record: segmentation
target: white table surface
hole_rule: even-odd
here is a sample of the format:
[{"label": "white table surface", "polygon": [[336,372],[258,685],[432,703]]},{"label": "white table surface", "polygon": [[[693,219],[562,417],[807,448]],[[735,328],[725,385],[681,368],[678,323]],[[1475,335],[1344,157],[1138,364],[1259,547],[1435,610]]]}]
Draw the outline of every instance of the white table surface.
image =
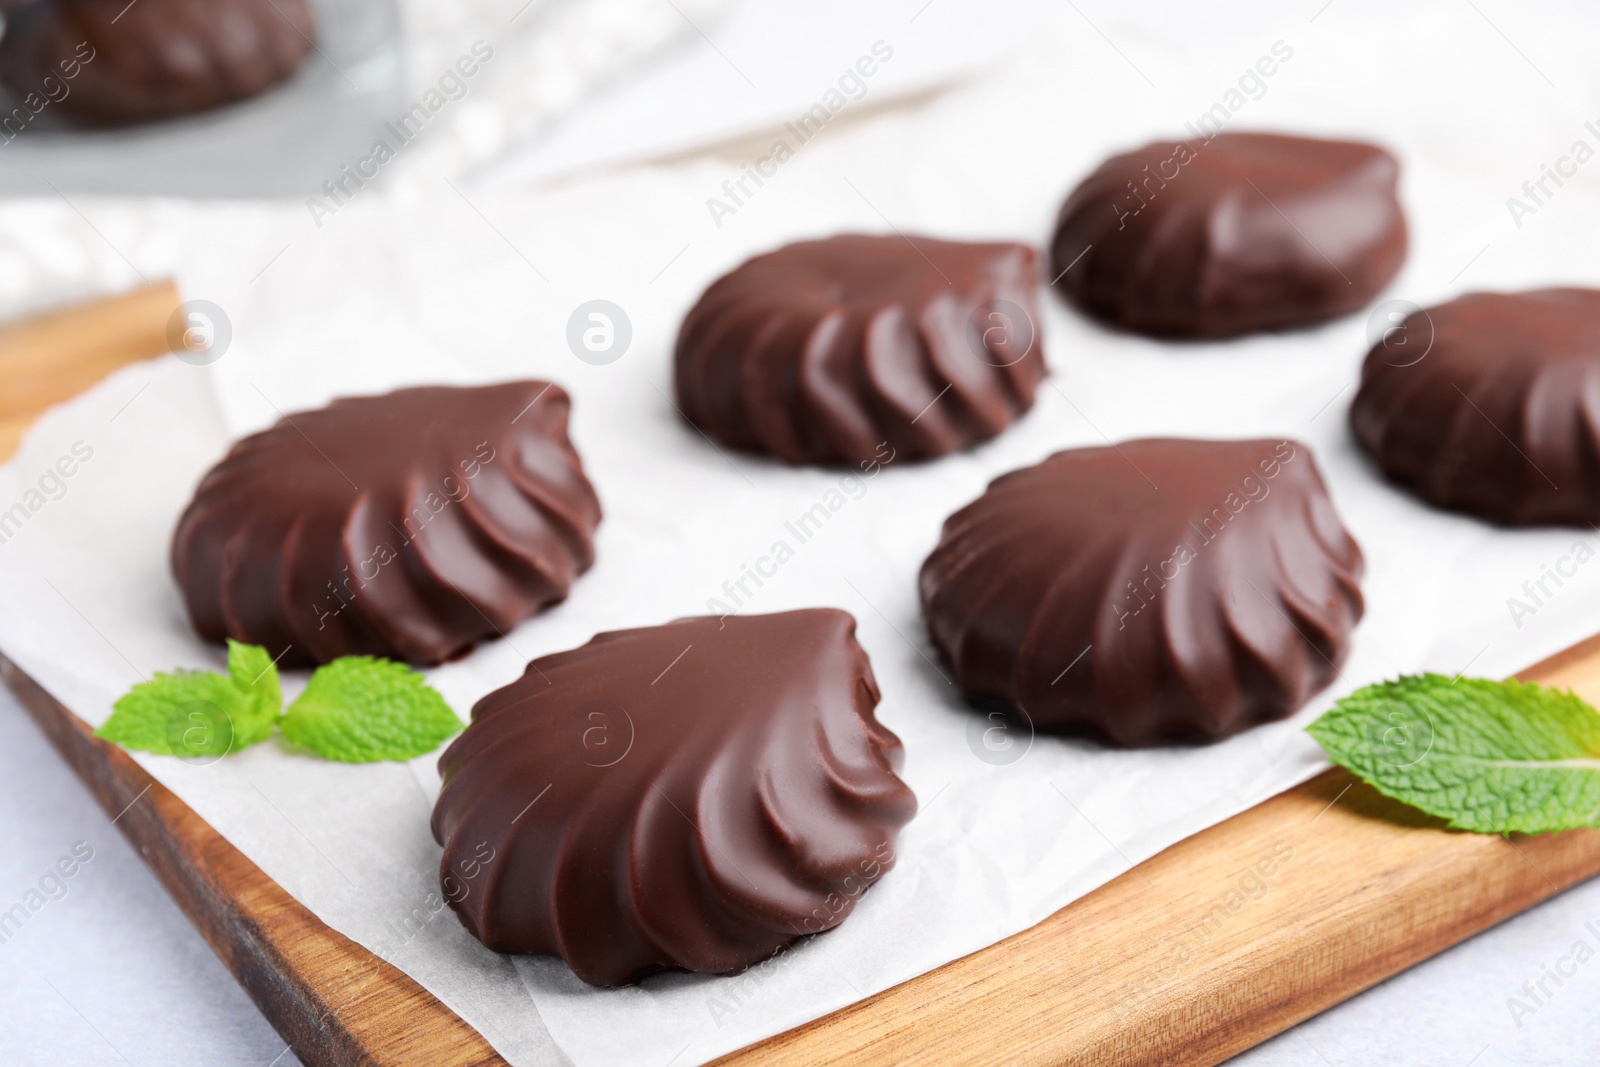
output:
[{"label": "white table surface", "polygon": [[0,1063],[12,1067],[74,1067],[96,1065],[187,1067],[286,1067],[299,1063],[170,899],[136,853],[8,691],[0,690],[0,825],[7,827],[0,851],[0,913],[17,903],[81,841],[93,849],[93,857],[65,882],[66,895],[49,883],[47,896],[57,896],[0,946]]},{"label": "white table surface", "polygon": [[[67,894],[39,909],[19,933],[0,945],[0,1063],[10,1067],[110,1067],[289,1067],[299,1062],[245,996],[100,808],[9,693],[0,690],[0,824],[8,829],[0,857],[0,912],[17,902],[79,841],[92,845],[94,857],[66,883]],[[1600,958],[1600,938],[1584,928],[1590,921],[1600,931],[1600,879],[1575,888],[1236,1058],[1237,1067],[1302,1067],[1306,1064],[1477,1067],[1537,1064],[1561,1067],[1600,1064],[1600,961],[1563,964],[1574,976],[1544,983],[1552,995],[1536,1005],[1521,988],[1524,982],[1536,983],[1583,939]],[[1535,1010],[1515,1020],[1507,1001],[1514,996]]]}]

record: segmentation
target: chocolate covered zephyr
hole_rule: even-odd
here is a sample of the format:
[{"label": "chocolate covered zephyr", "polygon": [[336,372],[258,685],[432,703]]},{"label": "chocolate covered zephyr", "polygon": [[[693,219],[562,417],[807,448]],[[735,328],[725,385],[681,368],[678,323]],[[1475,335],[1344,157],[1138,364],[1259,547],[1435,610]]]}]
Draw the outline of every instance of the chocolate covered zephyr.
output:
[{"label": "chocolate covered zephyr", "polygon": [[1086,313],[1116,328],[1157,336],[1203,339],[1312,324],[1344,314],[1366,305],[1397,273],[1407,249],[1407,230],[1396,192],[1398,164],[1390,154],[1370,144],[1253,133],[1221,133],[1204,140],[1156,142],[1107,160],[1075,189],[1063,206],[1051,244],[1051,275],[1066,298]]},{"label": "chocolate covered zephyr", "polygon": [[1562,288],[1515,293],[1472,293],[1427,310],[1416,310],[1371,348],[1349,416],[1356,437],[1388,478],[1430,503],[1510,525],[1600,523],[1600,289]]},{"label": "chocolate covered zephyr", "polygon": [[792,464],[846,464],[939,456],[994,436],[1032,406],[1036,385],[1046,373],[1032,295],[1037,284],[1033,251],[1022,245],[961,243],[917,237],[848,235],[796,243],[753,258],[711,285],[683,322],[675,353],[676,402],[687,421],[721,445],[773,455]]},{"label": "chocolate covered zephyr", "polygon": [[0,40],[0,81],[17,99],[44,99],[52,110],[92,123],[111,125],[154,120],[203,111],[258,95],[295,73],[313,44],[314,20],[309,0],[59,0],[42,0],[7,15],[5,34]]},{"label": "chocolate covered zephyr", "polygon": [[1360,549],[1340,523],[1307,446],[1284,440],[1219,441],[1147,439],[1063,452],[994,480],[983,495],[947,520],[940,543],[921,569],[921,598],[931,637],[967,698],[981,709],[1020,712],[1042,731],[1082,735],[1125,746],[1217,739],[1290,714],[1334,678],[1363,610]]},{"label": "chocolate covered zephyr", "polygon": [[287,416],[275,425],[240,441],[205,475],[179,523],[172,543],[172,565],[195,629],[209,641],[231,638],[264,646],[283,665],[321,664],[344,655],[368,654],[432,665],[455,657],[564,597],[575,578],[593,562],[592,534],[600,518],[599,504],[566,434],[569,398],[559,387],[537,380],[470,388],[422,387],[377,396],[336,400],[324,409]]},{"label": "chocolate covered zephyr", "polygon": [[899,740],[873,718],[879,693],[848,613],[818,608],[771,615],[691,618],[660,626],[600,634],[582,647],[534,660],[522,679],[485,697],[473,710],[472,723],[440,759],[444,784],[433,815],[433,835],[442,844],[441,887],[468,931],[496,952],[560,955],[587,983],[616,986],[665,969],[718,973],[742,970],[804,935],[828,930],[845,920],[868,888],[894,864],[897,832],[915,813],[915,798],[895,773],[902,755]]}]

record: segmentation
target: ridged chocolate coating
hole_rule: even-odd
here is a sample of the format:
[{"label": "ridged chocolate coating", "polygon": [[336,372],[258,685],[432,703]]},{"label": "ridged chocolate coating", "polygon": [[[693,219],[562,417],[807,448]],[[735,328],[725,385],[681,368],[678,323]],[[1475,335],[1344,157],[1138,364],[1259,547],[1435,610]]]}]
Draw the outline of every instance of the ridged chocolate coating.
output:
[{"label": "ridged chocolate coating", "polygon": [[915,813],[916,799],[896,775],[903,754],[899,740],[872,715],[879,696],[866,654],[854,639],[854,618],[840,610],[815,609],[760,616],[705,617],[598,635],[583,647],[535,659],[520,680],[485,697],[473,710],[473,722],[440,759],[444,785],[433,815],[444,893],[469,931],[495,952],[559,955],[590,984],[621,985],[665,968],[725,974],[766,958],[801,935],[833,928],[848,916],[865,890],[893,865],[897,832]]},{"label": "ridged chocolate coating", "polygon": [[1600,289],[1564,288],[1512,293],[1473,293],[1411,315],[1403,322],[1404,347],[1378,342],[1367,356],[1350,417],[1355,436],[1388,478],[1430,503],[1509,525],[1600,523]]},{"label": "ridged chocolate coating", "polygon": [[571,584],[593,561],[592,534],[600,518],[599,504],[566,433],[569,399],[562,389],[546,382],[526,381],[471,388],[414,387],[375,397],[339,399],[324,409],[291,415],[240,442],[202,479],[173,536],[172,564],[194,627],[208,641],[232,638],[264,646],[285,665],[324,663],[343,655],[368,654],[430,665],[452,659],[565,596]]},{"label": "ridged chocolate coating", "polygon": [[[44,0],[8,16],[6,33],[0,40],[0,82],[18,96],[45,92],[47,77],[71,90],[50,108],[94,124],[115,125],[155,120],[204,111],[256,96],[295,73],[312,45],[316,25],[309,0],[122,0]],[[71,64],[76,76],[64,79],[63,63]]]},{"label": "ridged chocolate coating", "polygon": [[1112,326],[1138,333],[1177,338],[1224,338],[1257,331],[1309,325],[1359,309],[1381,291],[1401,267],[1407,247],[1406,223],[1396,195],[1398,164],[1390,154],[1369,144],[1252,133],[1221,133],[1208,140],[1156,142],[1107,160],[1075,189],[1062,207],[1051,246],[1051,274],[1062,293],[1082,311]]},{"label": "ridged chocolate coating", "polygon": [[1034,297],[1037,280],[1033,251],[1023,245],[958,243],[919,237],[845,235],[793,244],[753,258],[712,284],[685,318],[675,351],[677,405],[691,424],[724,446],[773,455],[791,464],[848,464],[884,459],[888,446],[899,460],[939,456],[994,436],[1032,406],[1036,385],[1046,374]]},{"label": "ridged chocolate coating", "polygon": [[1293,441],[1144,439],[1113,446],[1068,450],[994,480],[983,495],[947,520],[940,543],[922,567],[920,590],[931,637],[968,699],[979,706],[1020,708],[1041,731],[1082,735],[1125,746],[1218,739],[1290,714],[1334,678],[1364,607],[1359,585],[1364,559],[1335,512],[1308,448]]}]

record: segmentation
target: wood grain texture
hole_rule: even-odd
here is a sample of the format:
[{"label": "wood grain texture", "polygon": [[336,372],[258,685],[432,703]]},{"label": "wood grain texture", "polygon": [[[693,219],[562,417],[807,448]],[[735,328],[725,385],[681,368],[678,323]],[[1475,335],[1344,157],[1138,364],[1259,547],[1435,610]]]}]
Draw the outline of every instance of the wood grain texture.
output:
[{"label": "wood grain texture", "polygon": [[505,1064],[483,1037],[403,973],[319,921],[122,750],[94,737],[92,730],[1,654],[0,675],[205,939],[295,1053],[307,1066],[428,1064],[443,1067],[485,1067]]},{"label": "wood grain texture", "polygon": [[[1512,839],[1454,833],[1333,770],[1172,847],[1025,932],[834,1014],[722,1059],[721,1064],[909,1063],[1215,1064],[1600,870],[1600,830]],[[0,677],[9,685],[278,1031],[309,1067],[503,1064],[484,1039],[408,977],[322,924],[122,751],[97,740],[82,722],[0,654]],[[0,458],[38,411],[91,385],[117,366],[165,352],[165,322],[180,298],[169,285],[0,332]],[[1600,700],[1599,636],[1522,674]]]},{"label": "wood grain texture", "polygon": [[0,463],[12,455],[27,427],[45,409],[79,394],[124,364],[157,357],[168,352],[167,323],[182,300],[174,283],[167,279],[109,299],[94,300],[0,328]]},{"label": "wood grain texture", "polygon": [[[1011,1062],[1210,1067],[1600,871],[1600,830],[1581,830],[1538,837],[1479,835],[1448,831],[1441,821],[1395,803],[1337,767],[1158,854],[1033,928],[898,987],[718,1061],[719,1065],[832,1063],[873,1064]],[[1517,677],[1566,688],[1600,705],[1599,636],[1543,662]]]}]

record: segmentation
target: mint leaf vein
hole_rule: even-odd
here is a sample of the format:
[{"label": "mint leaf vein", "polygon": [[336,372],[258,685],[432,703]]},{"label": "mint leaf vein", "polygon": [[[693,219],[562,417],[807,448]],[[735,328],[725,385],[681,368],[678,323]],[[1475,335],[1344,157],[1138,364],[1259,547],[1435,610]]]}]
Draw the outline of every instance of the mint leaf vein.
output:
[{"label": "mint leaf vein", "polygon": [[1600,825],[1600,713],[1574,694],[1534,684],[1425,674],[1369,686],[1341,700],[1307,729],[1335,762],[1347,768],[1382,793],[1448,821],[1452,827],[1471,831],[1540,833]]}]

